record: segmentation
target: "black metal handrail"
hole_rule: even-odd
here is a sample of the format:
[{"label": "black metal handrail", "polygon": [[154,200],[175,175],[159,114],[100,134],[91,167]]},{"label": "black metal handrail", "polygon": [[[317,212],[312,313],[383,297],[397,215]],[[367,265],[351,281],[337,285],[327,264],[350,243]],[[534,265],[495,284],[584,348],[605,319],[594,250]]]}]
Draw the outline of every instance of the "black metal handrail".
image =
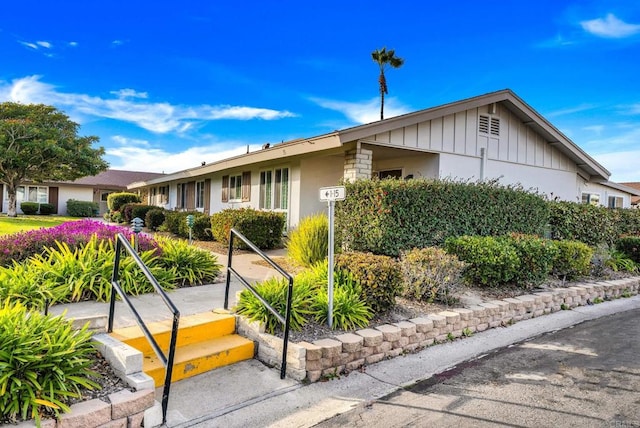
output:
[{"label": "black metal handrail", "polygon": [[[149,269],[141,259],[129,242],[127,238],[119,232],[116,237],[115,259],[111,283],[112,287],[110,298],[110,302],[108,324],[108,331],[110,334],[113,330],[113,322],[116,296],[116,292],[126,304],[134,316],[138,325],[151,345],[154,351],[165,367],[165,377],[162,401],[163,425],[166,421],[166,416],[169,397],[175,351],[176,345],[180,314],[176,307],[159,284]],[[163,301],[173,314],[173,322],[168,355],[165,355],[150,331],[128,297],[124,292],[118,280],[119,274],[120,255],[123,247],[133,258],[153,287],[156,292],[160,295]]]},{"label": "black metal handrail", "polygon": [[[293,277],[285,271],[254,244],[239,232],[232,228],[230,231],[228,255],[224,309],[228,309],[228,300],[230,288],[230,272],[273,314],[284,327],[284,331],[282,361],[280,378],[284,380],[286,373],[286,365],[287,349],[290,325],[291,305],[293,289]],[[284,317],[270,305],[266,301],[257,291],[254,287],[245,280],[232,266],[233,242],[235,237],[239,238],[257,254],[283,276],[288,280],[287,303],[285,317]]]}]

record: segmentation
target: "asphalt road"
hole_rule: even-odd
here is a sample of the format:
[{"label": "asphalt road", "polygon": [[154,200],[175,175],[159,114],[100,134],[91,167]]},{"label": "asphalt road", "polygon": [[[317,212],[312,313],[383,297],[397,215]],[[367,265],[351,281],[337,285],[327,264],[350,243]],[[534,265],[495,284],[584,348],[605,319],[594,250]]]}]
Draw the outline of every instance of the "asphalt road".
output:
[{"label": "asphalt road", "polygon": [[617,428],[640,427],[640,310],[633,310],[590,321],[566,329],[545,334],[534,339],[507,347],[459,365],[449,370],[315,425],[320,428],[341,427],[542,427],[606,427]]}]

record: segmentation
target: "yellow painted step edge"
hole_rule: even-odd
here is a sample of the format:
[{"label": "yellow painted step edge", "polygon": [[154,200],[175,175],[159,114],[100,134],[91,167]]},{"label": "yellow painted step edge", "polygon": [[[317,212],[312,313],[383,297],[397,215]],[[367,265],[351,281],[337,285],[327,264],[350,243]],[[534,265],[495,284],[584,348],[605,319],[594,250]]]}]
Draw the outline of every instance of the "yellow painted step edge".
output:
[{"label": "yellow painted step edge", "polygon": [[[210,313],[203,313],[194,315],[186,316],[180,319],[177,343],[178,346],[184,346],[201,341],[226,336],[235,332],[235,317],[231,315],[225,315]],[[120,329],[115,329],[111,336],[139,350],[144,353],[149,353],[153,352],[150,344],[138,326],[134,326]],[[147,326],[162,349],[168,349],[171,335],[172,320],[151,323]]]},{"label": "yellow painted step edge", "polygon": [[[174,382],[221,367],[253,358],[255,351],[253,342],[237,335],[232,335],[199,343],[176,349],[172,378],[172,382]],[[154,379],[156,386],[164,385],[165,368],[155,354],[146,354],[143,361],[143,371]]]}]

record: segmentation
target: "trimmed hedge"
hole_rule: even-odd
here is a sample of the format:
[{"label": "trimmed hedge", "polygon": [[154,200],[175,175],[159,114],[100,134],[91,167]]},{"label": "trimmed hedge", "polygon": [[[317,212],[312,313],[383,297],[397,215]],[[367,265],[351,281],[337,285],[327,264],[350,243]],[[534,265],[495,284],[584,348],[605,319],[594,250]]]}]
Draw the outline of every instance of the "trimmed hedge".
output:
[{"label": "trimmed hedge", "polygon": [[99,207],[97,202],[87,201],[78,201],[70,198],[67,202],[67,215],[74,217],[93,217],[97,215],[99,211]]},{"label": "trimmed hedge", "polygon": [[[214,239],[219,242],[228,245],[230,230],[234,228],[244,235],[248,239],[261,249],[268,249],[277,248],[282,246],[282,234],[285,222],[285,215],[281,213],[269,211],[260,211],[250,208],[242,208],[240,209],[226,209],[216,213],[211,216],[211,229]],[[240,239],[234,239],[234,248],[241,248],[246,249],[247,247]]]},{"label": "trimmed hedge", "polygon": [[39,211],[40,215],[49,215],[54,213],[55,211],[55,207],[53,204],[45,203],[41,203],[39,208],[41,209]]},{"label": "trimmed hedge", "polygon": [[567,279],[575,279],[589,274],[590,270],[590,263],[595,250],[583,242],[577,241],[564,240],[564,241],[555,241],[558,251],[553,263],[553,273],[560,278]]},{"label": "trimmed hedge", "polygon": [[348,198],[336,204],[336,231],[345,249],[356,251],[367,251],[396,257],[403,250],[441,245],[446,238],[466,235],[483,236],[500,235],[511,232],[542,235],[548,222],[549,210],[547,202],[538,195],[514,186],[503,187],[493,182],[464,183],[449,181],[419,179],[405,180],[382,180],[372,179],[346,183]]},{"label": "trimmed hedge", "polygon": [[121,207],[122,220],[127,223],[131,223],[134,218],[139,218],[145,221],[147,212],[157,208],[156,206],[137,203],[128,203]]},{"label": "trimmed hedge", "polygon": [[343,269],[351,273],[356,281],[360,283],[363,296],[368,306],[376,313],[383,313],[395,305],[395,298],[402,292],[402,275],[400,267],[397,261],[393,258],[382,255],[375,255],[371,253],[349,252],[338,255],[335,260],[335,270]]},{"label": "trimmed hedge", "polygon": [[530,235],[513,234],[505,238],[517,253],[520,260],[520,268],[516,273],[513,281],[519,285],[534,285],[539,284],[546,280],[552,271],[554,261],[558,254],[558,249],[554,241]]},{"label": "trimmed hedge", "polygon": [[192,237],[197,240],[212,240],[213,238],[207,229],[210,229],[210,217],[207,215],[197,211],[187,212],[166,211],[164,214],[165,216],[165,220],[162,228],[178,236],[186,239],[189,238],[189,229],[186,221],[188,215],[194,215],[194,223],[192,231]]},{"label": "trimmed hedge", "polygon": [[162,225],[165,221],[165,210],[161,208],[156,208],[148,211],[144,219],[145,220],[145,224],[147,228],[153,231],[157,231]]},{"label": "trimmed hedge", "polygon": [[469,236],[446,239],[445,248],[448,253],[457,255],[459,259],[469,264],[464,273],[465,278],[472,283],[491,286],[509,283],[517,277],[521,264],[518,253],[507,239],[493,237]]},{"label": "trimmed hedge", "polygon": [[141,203],[140,197],[136,194],[127,192],[120,192],[118,193],[112,193],[108,195],[107,200],[107,204],[110,211],[120,211],[121,207],[126,204],[131,203]]},{"label": "trimmed hedge", "polygon": [[25,215],[33,215],[37,214],[39,208],[39,204],[35,202],[21,202],[20,207],[20,208]]},{"label": "trimmed hedge", "polygon": [[640,235],[640,210],[632,209],[611,209],[604,207],[572,202],[555,202],[549,202],[550,212],[550,224],[553,238],[559,240],[577,240],[592,246],[602,244],[613,245],[621,235]]}]

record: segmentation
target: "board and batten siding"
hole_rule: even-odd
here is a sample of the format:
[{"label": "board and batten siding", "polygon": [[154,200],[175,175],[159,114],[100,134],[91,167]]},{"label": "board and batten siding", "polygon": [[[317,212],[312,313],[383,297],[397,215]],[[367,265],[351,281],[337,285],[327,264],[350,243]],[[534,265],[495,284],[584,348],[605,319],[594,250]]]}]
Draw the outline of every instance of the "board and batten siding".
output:
[{"label": "board and batten siding", "polygon": [[482,148],[487,148],[487,159],[551,169],[575,172],[575,165],[564,155],[507,109],[498,103],[496,113],[490,116],[500,118],[500,136],[483,135],[478,132],[478,118],[480,114],[489,115],[487,106],[475,108],[375,135],[369,139],[379,143],[384,143],[394,146],[412,148],[440,153],[448,153],[480,158]]}]

